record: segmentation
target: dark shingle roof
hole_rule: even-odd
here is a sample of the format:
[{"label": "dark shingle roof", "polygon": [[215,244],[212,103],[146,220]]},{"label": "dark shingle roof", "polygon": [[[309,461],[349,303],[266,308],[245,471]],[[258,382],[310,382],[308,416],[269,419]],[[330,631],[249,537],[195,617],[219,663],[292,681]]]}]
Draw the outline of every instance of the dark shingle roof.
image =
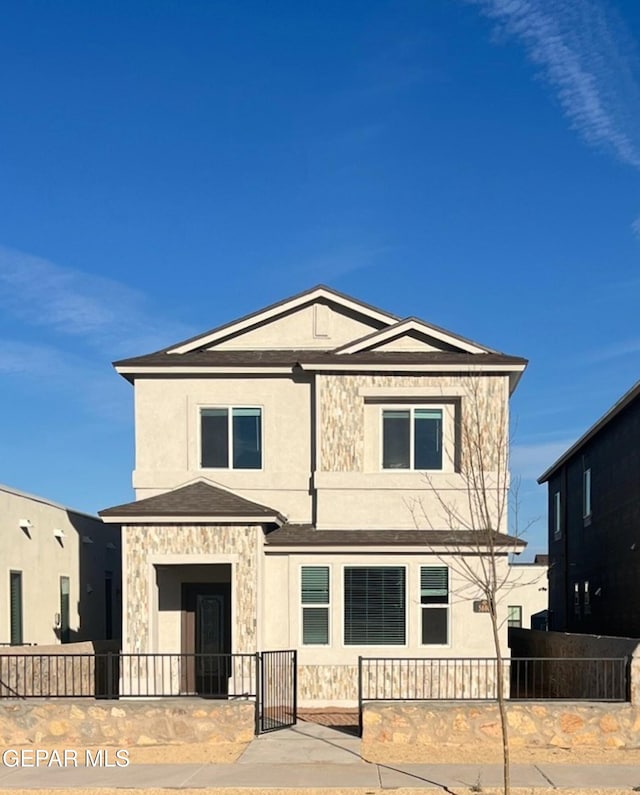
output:
[{"label": "dark shingle roof", "polygon": [[[329,547],[348,546],[407,546],[448,547],[483,546],[481,537],[477,532],[461,530],[457,531],[447,530],[389,530],[383,529],[319,530],[310,525],[300,524],[286,524],[268,533],[266,543],[270,546],[325,546]],[[504,534],[496,533],[494,537],[496,545],[525,547],[527,543],[521,539]]]},{"label": "dark shingle roof", "polygon": [[98,514],[103,517],[115,516],[130,517],[160,516],[164,517],[181,516],[217,517],[228,516],[254,517],[258,520],[272,521],[274,517],[279,517],[279,513],[270,508],[248,500],[231,492],[214,486],[203,481],[199,481],[155,496],[102,510]]},{"label": "dark shingle roof", "polygon": [[186,367],[265,366],[294,366],[298,364],[312,365],[317,364],[327,365],[396,364],[458,364],[463,367],[469,365],[514,364],[519,365],[528,364],[526,359],[499,353],[485,353],[477,354],[437,351],[367,351],[350,354],[339,354],[329,351],[283,349],[281,350],[215,350],[195,351],[182,354],[170,354],[163,351],[146,355],[120,360],[113,363],[117,367]]}]

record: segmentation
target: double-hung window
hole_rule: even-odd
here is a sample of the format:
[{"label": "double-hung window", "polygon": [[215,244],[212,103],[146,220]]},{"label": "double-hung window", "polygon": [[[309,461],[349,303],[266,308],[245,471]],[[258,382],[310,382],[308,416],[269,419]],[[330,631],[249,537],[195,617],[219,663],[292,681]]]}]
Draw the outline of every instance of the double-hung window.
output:
[{"label": "double-hung window", "polygon": [[330,570],[328,566],[302,566],[301,571],[302,634],[302,645],[329,645]]},{"label": "double-hung window", "polygon": [[512,605],[508,607],[508,627],[518,628],[522,628],[522,606]]},{"label": "double-hung window", "polygon": [[374,645],[378,646],[397,645],[404,645],[406,641],[406,595],[405,591],[406,571],[404,566],[347,566],[344,570],[344,645]]},{"label": "double-hung window", "polygon": [[420,568],[420,601],[421,607],[422,645],[446,645],[449,641],[449,572],[447,566],[430,566]]},{"label": "double-hung window", "polygon": [[441,470],[443,466],[443,409],[432,407],[404,407],[382,409],[382,469],[427,470]]},{"label": "double-hung window", "polygon": [[262,469],[262,409],[254,407],[212,407],[200,409],[201,453],[201,468]]}]

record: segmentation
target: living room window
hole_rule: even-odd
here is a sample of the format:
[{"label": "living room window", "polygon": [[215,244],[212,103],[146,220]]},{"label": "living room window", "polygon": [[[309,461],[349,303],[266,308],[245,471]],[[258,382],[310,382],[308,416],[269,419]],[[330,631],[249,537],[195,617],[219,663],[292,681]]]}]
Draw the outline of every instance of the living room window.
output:
[{"label": "living room window", "polygon": [[449,641],[449,572],[447,566],[430,566],[420,568],[420,593],[422,636],[422,645],[446,645]]},{"label": "living room window", "polygon": [[406,645],[406,571],[404,566],[347,566],[344,570],[344,645],[372,645],[377,646]]},{"label": "living room window", "polygon": [[201,468],[262,469],[262,409],[254,407],[213,407],[200,409],[201,439]]},{"label": "living room window", "polygon": [[443,470],[443,409],[435,407],[391,407],[382,409],[382,468],[398,470]]},{"label": "living room window", "polygon": [[330,573],[329,566],[301,566],[302,636],[302,644],[307,645],[329,645]]}]

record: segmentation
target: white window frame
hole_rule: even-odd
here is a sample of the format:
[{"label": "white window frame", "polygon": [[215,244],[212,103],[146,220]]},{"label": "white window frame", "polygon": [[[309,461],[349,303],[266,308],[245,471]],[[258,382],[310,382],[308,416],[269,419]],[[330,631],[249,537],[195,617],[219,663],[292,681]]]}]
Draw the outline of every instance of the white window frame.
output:
[{"label": "white window frame", "polygon": [[559,540],[562,536],[562,501],[560,488],[553,492],[553,530],[554,540]]},{"label": "white window frame", "polygon": [[580,587],[580,584],[577,580],[574,583],[574,614],[581,617]]},{"label": "white window frame", "polygon": [[[298,591],[300,607],[299,642],[300,647],[305,649],[322,648],[326,648],[332,646],[332,592],[333,576],[331,564],[323,563],[304,563],[299,565],[298,582]],[[313,604],[305,604],[302,600],[302,570],[305,568],[326,568],[328,571],[328,600],[326,604],[315,603]],[[327,612],[327,634],[328,642],[325,644],[313,644],[305,643],[303,635],[304,627],[304,619],[303,615],[305,609],[325,609]]]},{"label": "white window frame", "polygon": [[591,467],[583,467],[583,519],[589,519],[592,514],[592,474]]},{"label": "white window frame", "polygon": [[[343,563],[341,566],[341,580],[340,585],[342,598],[340,611],[341,615],[340,638],[341,648],[349,650],[361,648],[366,649],[377,648],[400,649],[409,647],[409,601],[408,597],[409,579],[409,568],[407,564],[385,563]],[[389,567],[405,569],[405,588],[404,601],[405,623],[404,629],[405,639],[405,644],[366,644],[358,645],[345,643],[345,631],[346,627],[345,616],[346,597],[345,590],[345,570],[355,568],[391,568]]]},{"label": "white window frame", "polygon": [[[420,623],[419,628],[420,646],[424,648],[450,648],[452,645],[451,630],[452,632],[452,613],[451,590],[451,567],[441,564],[419,564],[418,569],[418,601],[420,609]],[[447,574],[448,590],[446,603],[422,604],[420,591],[421,589],[421,573],[423,568],[447,568]],[[423,643],[422,632],[422,612],[426,609],[447,609],[447,643],[443,644],[427,643]]]},{"label": "white window frame", "polygon": [[[405,473],[428,472],[437,473],[447,471],[446,446],[447,431],[446,423],[447,405],[438,403],[410,403],[386,403],[380,405],[379,420],[379,471],[385,473],[401,474]],[[438,469],[415,469],[413,465],[415,449],[415,431],[414,410],[441,410],[442,418],[441,438],[442,456],[442,466]],[[411,465],[407,468],[384,468],[384,411],[398,411],[396,410],[410,411],[409,426],[410,438],[409,461]]]},{"label": "white window frame", "polygon": [[507,605],[507,626],[510,627],[512,626],[511,622],[512,620],[510,610],[519,610],[519,623],[517,627],[513,626],[513,628],[523,628],[523,605]]},{"label": "white window frame", "polygon": [[[198,437],[198,468],[203,471],[218,471],[255,472],[264,471],[265,466],[264,433],[264,406],[256,404],[200,404],[198,407],[197,417],[198,429],[197,433]],[[258,468],[237,468],[233,466],[233,430],[232,413],[234,409],[256,409],[260,411],[260,440],[261,466]],[[226,467],[207,467],[203,466],[202,459],[203,448],[202,441],[202,412],[213,409],[220,409],[227,410],[228,414],[228,445],[229,465]]]}]

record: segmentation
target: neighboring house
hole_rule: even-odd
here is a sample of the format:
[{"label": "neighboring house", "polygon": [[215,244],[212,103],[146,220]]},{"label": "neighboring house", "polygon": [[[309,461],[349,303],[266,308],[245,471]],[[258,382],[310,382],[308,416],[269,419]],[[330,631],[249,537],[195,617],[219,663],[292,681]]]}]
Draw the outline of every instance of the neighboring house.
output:
[{"label": "neighboring house", "polygon": [[3,536],[4,583],[2,587],[2,608],[0,612],[0,643],[13,645],[32,644],[44,645],[84,640],[100,640],[119,637],[121,628],[121,565],[120,530],[118,526],[105,527],[99,518],[64,507],[48,500],[0,484],[0,524]]},{"label": "neighboring house", "polygon": [[547,630],[548,598],[548,554],[536,554],[533,562],[525,563],[515,562],[511,563],[512,574],[506,596],[508,603],[508,626],[514,628],[537,629]]},{"label": "neighboring house", "polygon": [[[507,417],[509,397],[527,363],[523,359],[502,354],[415,318],[403,319],[321,286],[158,352],[114,363],[117,371],[135,386],[135,501],[99,512],[106,522],[123,523],[124,651],[134,652],[254,651],[264,649],[298,648],[300,701],[352,702],[356,697],[357,656],[494,656],[488,615],[474,612],[473,602],[483,595],[462,582],[451,563],[457,554],[477,568],[474,530],[454,528],[432,490],[461,507],[468,499],[460,473],[460,420],[464,412],[477,411],[488,446]],[[522,544],[499,527],[499,572],[507,574],[508,554]],[[504,464],[505,449],[493,456],[497,467]],[[507,636],[505,603],[502,615],[504,648]],[[422,501],[417,523],[410,506]]]},{"label": "neighboring house", "polygon": [[550,630],[632,637],[640,636],[640,380],[539,478],[538,483],[548,483],[550,576],[549,583]]}]

